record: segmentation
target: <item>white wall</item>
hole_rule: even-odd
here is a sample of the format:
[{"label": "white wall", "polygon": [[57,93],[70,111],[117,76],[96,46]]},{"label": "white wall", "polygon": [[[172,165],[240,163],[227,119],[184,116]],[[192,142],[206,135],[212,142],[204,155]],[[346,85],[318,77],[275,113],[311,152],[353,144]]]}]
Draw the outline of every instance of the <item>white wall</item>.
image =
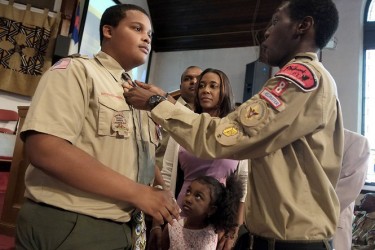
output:
[{"label": "white wall", "polygon": [[210,50],[200,50],[177,52],[163,52],[157,53],[153,52],[152,57],[152,62],[150,70],[149,82],[155,83],[167,91],[171,91],[179,89],[181,75],[187,66],[195,65],[201,67],[202,69],[209,68],[214,68],[219,69],[226,73],[230,80],[232,85],[235,98],[237,102],[242,102],[246,68],[246,64],[255,61],[258,57],[258,47],[244,47],[242,48],[216,49]]},{"label": "white wall", "polygon": [[[360,131],[361,100],[362,47],[362,36],[363,11],[366,0],[334,0],[340,13],[340,22],[339,27],[335,35],[338,41],[336,49],[332,50],[324,49],[322,55],[322,60],[337,82],[339,97],[341,101],[345,127],[355,131]],[[153,53],[150,72],[149,81],[159,85],[166,90],[169,91],[178,89],[181,73],[187,66],[196,65],[203,67],[213,67],[223,70],[231,80],[236,100],[241,101],[243,93],[243,84],[245,77],[245,65],[257,59],[257,50],[253,47],[238,48],[175,52]],[[7,108],[16,110],[17,105],[28,105],[29,99],[21,96],[9,94],[0,91],[0,108]],[[146,0],[133,1],[133,2],[147,9]]]},{"label": "white wall", "polygon": [[339,96],[344,117],[344,124],[346,128],[355,131],[360,132],[362,96],[362,69],[363,27],[363,14],[366,0],[334,0],[339,11],[340,17],[339,27],[335,35],[337,39],[337,47],[333,50],[324,49],[322,57],[322,61],[333,76],[337,83]]}]

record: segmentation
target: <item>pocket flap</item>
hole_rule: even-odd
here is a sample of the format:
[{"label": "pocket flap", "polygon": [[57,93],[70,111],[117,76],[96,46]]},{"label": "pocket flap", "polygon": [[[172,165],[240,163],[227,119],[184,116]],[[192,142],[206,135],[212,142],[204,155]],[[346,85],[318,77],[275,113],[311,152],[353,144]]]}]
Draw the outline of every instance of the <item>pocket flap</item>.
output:
[{"label": "pocket flap", "polygon": [[119,111],[130,110],[130,108],[129,106],[124,99],[121,99],[117,97],[109,96],[100,96],[99,99],[99,103],[102,105],[106,106],[106,107],[115,111]]}]

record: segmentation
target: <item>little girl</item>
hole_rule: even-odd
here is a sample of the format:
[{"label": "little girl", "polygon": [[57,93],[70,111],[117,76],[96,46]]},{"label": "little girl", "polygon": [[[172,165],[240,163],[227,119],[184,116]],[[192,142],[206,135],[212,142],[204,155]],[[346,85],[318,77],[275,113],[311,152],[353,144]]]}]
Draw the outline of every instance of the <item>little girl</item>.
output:
[{"label": "little girl", "polygon": [[221,230],[227,233],[237,226],[237,215],[239,202],[243,193],[243,186],[238,177],[233,174],[226,179],[226,187],[216,179],[210,176],[202,176],[197,178],[191,183],[186,192],[183,202],[182,209],[186,217],[182,218],[178,221],[174,221],[172,226],[168,224],[164,229],[162,237],[162,249],[181,250],[191,249],[200,250],[215,250],[217,246],[218,238],[216,231]]}]

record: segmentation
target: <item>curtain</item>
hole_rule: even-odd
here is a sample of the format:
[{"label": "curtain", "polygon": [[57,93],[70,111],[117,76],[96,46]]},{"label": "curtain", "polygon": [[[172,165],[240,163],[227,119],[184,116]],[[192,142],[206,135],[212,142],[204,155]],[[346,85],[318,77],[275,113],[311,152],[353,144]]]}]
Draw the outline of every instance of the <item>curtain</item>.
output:
[{"label": "curtain", "polygon": [[32,96],[43,73],[51,66],[54,47],[61,19],[60,12],[53,17],[48,15],[49,11],[46,8],[43,13],[39,13],[31,11],[31,7],[29,4],[24,11],[13,6],[13,1],[9,1],[9,4],[0,4],[0,90],[6,91],[26,96]]}]

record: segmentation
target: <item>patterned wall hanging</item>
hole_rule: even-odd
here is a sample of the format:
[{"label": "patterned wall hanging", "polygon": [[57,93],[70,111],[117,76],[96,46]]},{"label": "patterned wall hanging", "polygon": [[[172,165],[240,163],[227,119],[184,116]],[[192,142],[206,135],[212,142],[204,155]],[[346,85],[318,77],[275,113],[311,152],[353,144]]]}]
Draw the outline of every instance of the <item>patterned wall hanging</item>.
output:
[{"label": "patterned wall hanging", "polygon": [[39,13],[31,11],[31,7],[29,4],[24,11],[13,6],[13,1],[9,1],[9,4],[0,4],[0,90],[2,90],[26,96],[32,96],[43,73],[51,66],[52,60],[53,52],[61,18],[60,12],[56,14],[52,17],[48,15],[49,11],[46,8],[43,13]]}]

